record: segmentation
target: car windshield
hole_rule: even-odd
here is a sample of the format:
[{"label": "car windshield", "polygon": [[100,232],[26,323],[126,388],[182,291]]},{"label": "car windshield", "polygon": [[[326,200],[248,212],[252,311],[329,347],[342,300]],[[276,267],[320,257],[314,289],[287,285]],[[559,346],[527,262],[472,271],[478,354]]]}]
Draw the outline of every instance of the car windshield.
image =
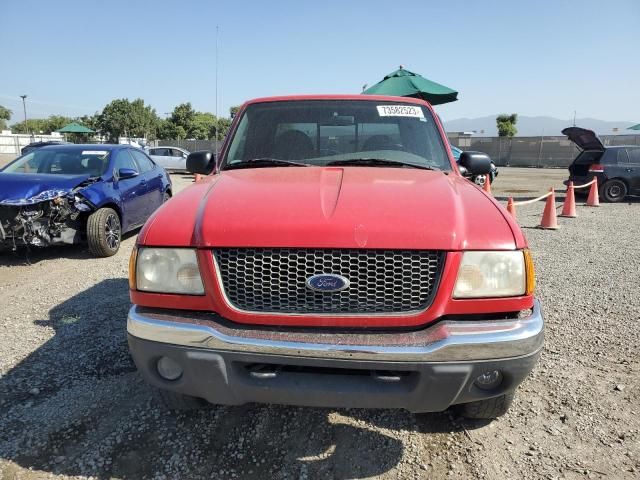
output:
[{"label": "car windshield", "polygon": [[107,171],[109,160],[109,151],[89,148],[85,150],[76,148],[48,148],[44,147],[28,153],[7,166],[3,171],[7,173],[42,174],[82,175],[99,176],[103,175]]},{"label": "car windshield", "polygon": [[[392,161],[404,166],[411,165],[447,170],[451,168],[438,128],[430,111],[426,108],[417,104],[403,103],[399,98],[399,102],[385,102],[366,100],[298,100],[250,104],[241,117],[221,168],[235,168],[244,162],[254,161],[255,166],[266,166],[265,159],[282,160],[310,165],[321,166],[348,161],[349,165],[356,165],[359,158],[366,166],[390,166]],[[371,160],[388,161],[375,163]],[[278,162],[272,162],[273,166],[277,166]]]}]

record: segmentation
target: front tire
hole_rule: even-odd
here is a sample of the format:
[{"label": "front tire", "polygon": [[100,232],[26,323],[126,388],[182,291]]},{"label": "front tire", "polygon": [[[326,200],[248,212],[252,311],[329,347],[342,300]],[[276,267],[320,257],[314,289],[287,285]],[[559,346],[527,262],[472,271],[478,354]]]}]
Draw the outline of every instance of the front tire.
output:
[{"label": "front tire", "polygon": [[514,391],[497,397],[487,399],[459,405],[458,408],[459,413],[464,417],[472,419],[493,419],[506,414],[515,396]]},{"label": "front tire", "polygon": [[87,239],[90,253],[98,257],[107,257],[115,255],[120,248],[121,238],[121,226],[119,217],[116,211],[110,208],[100,208],[89,216],[87,222]]},{"label": "front tire", "polygon": [[627,188],[626,184],[622,181],[617,179],[613,179],[605,182],[601,190],[601,196],[605,201],[610,203],[614,203],[622,201],[626,197],[627,193]]}]

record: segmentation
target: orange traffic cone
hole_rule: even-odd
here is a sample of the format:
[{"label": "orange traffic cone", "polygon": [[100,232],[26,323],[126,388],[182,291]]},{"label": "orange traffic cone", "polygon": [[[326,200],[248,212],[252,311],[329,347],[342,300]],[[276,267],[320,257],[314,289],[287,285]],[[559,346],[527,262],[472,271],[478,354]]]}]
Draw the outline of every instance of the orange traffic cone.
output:
[{"label": "orange traffic cone", "polygon": [[597,181],[597,177],[594,178],[594,183],[592,184],[591,185],[586,205],[592,207],[598,207],[600,206],[599,201],[598,186]]},{"label": "orange traffic cone", "polygon": [[490,195],[492,195],[490,180],[489,176],[487,173],[483,186],[483,190]]},{"label": "orange traffic cone", "polygon": [[201,175],[196,173],[194,176],[194,183],[200,181],[201,179]]},{"label": "orange traffic cone", "polygon": [[550,190],[551,194],[547,198],[542,218],[541,223],[538,227],[545,229],[558,229],[556,210],[554,189],[552,187]]},{"label": "orange traffic cone", "polygon": [[565,200],[563,204],[563,208],[560,216],[573,218],[577,217],[576,207],[575,202],[574,189],[573,182],[570,181],[568,186],[566,195]]},{"label": "orange traffic cone", "polygon": [[517,219],[516,214],[516,209],[512,197],[509,197],[507,205],[507,211],[510,213],[514,220],[516,220]]}]

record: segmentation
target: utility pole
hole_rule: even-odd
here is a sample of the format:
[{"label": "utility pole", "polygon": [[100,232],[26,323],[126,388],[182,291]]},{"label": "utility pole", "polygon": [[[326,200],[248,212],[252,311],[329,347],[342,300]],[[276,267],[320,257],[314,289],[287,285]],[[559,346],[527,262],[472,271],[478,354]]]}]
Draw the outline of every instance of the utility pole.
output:
[{"label": "utility pole", "polygon": [[23,105],[24,117],[25,128],[27,132],[28,135],[29,131],[27,123],[26,104],[25,99],[26,101],[27,95],[20,95],[20,98],[22,98]]},{"label": "utility pole", "polygon": [[576,125],[576,110],[574,110],[573,123],[574,128]]}]

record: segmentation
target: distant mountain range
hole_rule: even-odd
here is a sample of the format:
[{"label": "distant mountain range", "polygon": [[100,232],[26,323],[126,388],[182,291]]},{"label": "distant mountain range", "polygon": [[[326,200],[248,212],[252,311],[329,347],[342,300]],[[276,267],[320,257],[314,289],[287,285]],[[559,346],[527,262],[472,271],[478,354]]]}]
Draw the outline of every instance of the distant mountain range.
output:
[{"label": "distant mountain range", "polygon": [[[551,117],[539,116],[534,117],[518,116],[518,121],[516,125],[518,132],[517,136],[560,136],[562,129],[573,125],[573,120],[564,120]],[[449,132],[475,131],[477,136],[497,136],[496,121],[497,114],[484,117],[474,118],[461,118],[444,122],[445,130]],[[633,122],[621,121],[607,121],[590,118],[577,118],[575,122],[577,126],[593,130],[600,135],[625,134],[637,134],[637,132],[625,129],[635,124]],[[614,131],[615,127],[619,130]]]}]

